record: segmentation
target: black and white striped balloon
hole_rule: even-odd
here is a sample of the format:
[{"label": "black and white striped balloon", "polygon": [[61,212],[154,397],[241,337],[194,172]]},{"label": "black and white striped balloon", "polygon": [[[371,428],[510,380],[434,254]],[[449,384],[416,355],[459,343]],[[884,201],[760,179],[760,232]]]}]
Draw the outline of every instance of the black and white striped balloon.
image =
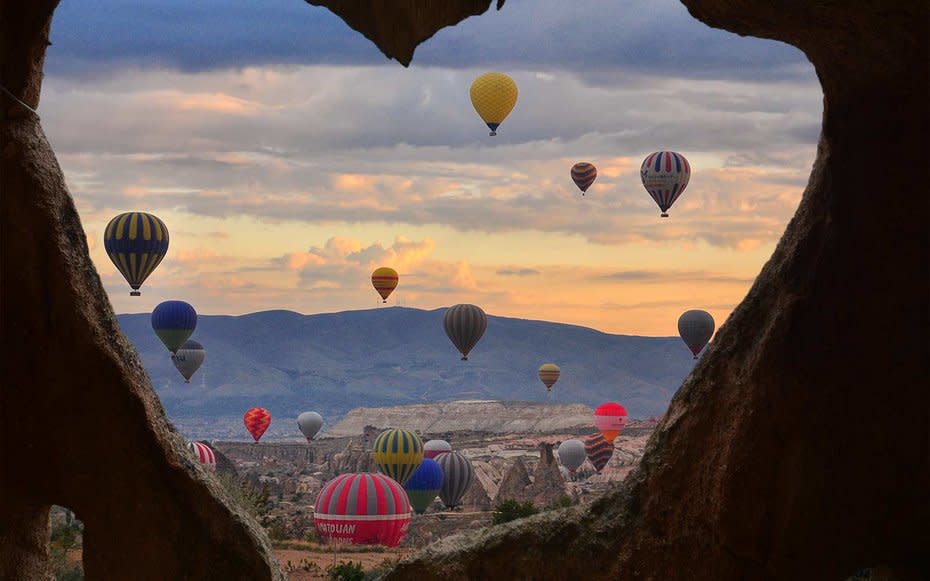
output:
[{"label": "black and white striped balloon", "polygon": [[451,307],[446,311],[443,321],[445,332],[452,342],[462,355],[462,360],[468,360],[468,355],[482,337],[487,327],[487,317],[485,313],[480,307],[469,304],[459,304]]},{"label": "black and white striped balloon", "polygon": [[455,451],[440,454],[435,459],[442,469],[444,474],[443,484],[439,496],[446,508],[453,508],[459,505],[465,493],[471,485],[474,478],[474,470],[470,461],[460,453]]}]

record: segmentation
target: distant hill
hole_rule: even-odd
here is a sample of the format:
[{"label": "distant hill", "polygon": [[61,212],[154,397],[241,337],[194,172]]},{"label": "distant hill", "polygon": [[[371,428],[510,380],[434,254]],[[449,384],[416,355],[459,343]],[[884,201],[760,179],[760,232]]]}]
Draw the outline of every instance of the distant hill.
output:
[{"label": "distant hill", "polygon": [[[150,326],[149,314],[118,315],[122,329],[136,346],[170,419],[204,420],[222,417],[240,417],[246,408],[257,405],[270,409],[275,419],[294,418],[301,410],[316,409],[333,421],[355,407],[377,407],[463,399],[548,401],[552,403],[578,403],[594,406],[607,399],[624,403],[632,417],[643,418],[663,414],[673,394],[694,365],[689,352],[679,339],[612,335],[579,326],[492,316],[485,336],[464,363],[441,329],[444,309],[429,311],[397,307],[304,316],[290,311],[269,311],[240,316],[200,316],[194,338],[208,350],[205,364],[186,386]],[[540,363],[557,362],[563,371],[550,399],[536,375]]]}]

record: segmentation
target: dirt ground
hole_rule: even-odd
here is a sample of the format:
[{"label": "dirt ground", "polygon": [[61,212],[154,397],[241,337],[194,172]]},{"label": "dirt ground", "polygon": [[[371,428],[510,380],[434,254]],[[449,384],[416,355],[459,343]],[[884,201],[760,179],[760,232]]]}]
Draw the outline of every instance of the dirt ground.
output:
[{"label": "dirt ground", "polygon": [[[275,549],[275,554],[282,567],[288,573],[290,581],[304,581],[326,579],[325,569],[333,563],[333,552],[318,546],[313,546],[306,548]],[[364,570],[368,571],[389,559],[394,560],[401,558],[409,553],[410,549],[388,550],[373,552],[358,552],[347,548],[338,550],[335,557],[336,564],[342,561],[360,562]]]}]

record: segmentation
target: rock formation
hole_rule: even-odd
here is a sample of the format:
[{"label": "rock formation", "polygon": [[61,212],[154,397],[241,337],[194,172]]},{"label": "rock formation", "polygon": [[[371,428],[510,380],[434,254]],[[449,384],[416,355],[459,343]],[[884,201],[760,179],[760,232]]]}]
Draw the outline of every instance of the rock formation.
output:
[{"label": "rock formation", "polygon": [[453,401],[436,403],[376,408],[354,408],[326,433],[331,436],[353,436],[361,432],[365,425],[373,423],[382,429],[390,427],[402,427],[425,434],[448,437],[459,432],[479,432],[495,434],[508,433],[549,433],[584,430],[592,430],[593,409],[583,404],[551,404],[534,402],[496,401]]},{"label": "rock formation", "polygon": [[516,458],[506,472],[499,486],[497,494],[494,499],[494,504],[496,505],[508,500],[516,500],[521,502],[525,501],[526,491],[532,484],[527,468],[522,458]]},{"label": "rock formation", "polygon": [[540,453],[540,460],[537,464],[532,476],[532,483],[525,493],[528,499],[538,507],[546,507],[555,503],[566,495],[565,481],[559,469],[559,465],[554,456],[552,444],[543,443],[539,445]]}]

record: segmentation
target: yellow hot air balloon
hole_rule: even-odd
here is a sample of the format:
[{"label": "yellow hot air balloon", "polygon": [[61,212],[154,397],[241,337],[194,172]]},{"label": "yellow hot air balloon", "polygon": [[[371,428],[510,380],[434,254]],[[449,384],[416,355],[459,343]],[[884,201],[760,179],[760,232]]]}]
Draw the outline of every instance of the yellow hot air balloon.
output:
[{"label": "yellow hot air balloon", "polygon": [[476,111],[491,130],[490,135],[495,136],[496,130],[513,109],[517,101],[518,91],[516,83],[507,75],[498,72],[484,73],[476,79],[471,86],[470,91],[471,100]]},{"label": "yellow hot air balloon", "polygon": [[560,369],[558,365],[551,363],[546,363],[541,366],[538,371],[539,378],[546,387],[547,391],[551,391],[552,387],[558,380],[560,376]]},{"label": "yellow hot air balloon", "polygon": [[399,279],[397,271],[392,268],[386,267],[380,267],[375,270],[371,276],[372,285],[382,298],[384,303],[389,296],[397,286]]}]

